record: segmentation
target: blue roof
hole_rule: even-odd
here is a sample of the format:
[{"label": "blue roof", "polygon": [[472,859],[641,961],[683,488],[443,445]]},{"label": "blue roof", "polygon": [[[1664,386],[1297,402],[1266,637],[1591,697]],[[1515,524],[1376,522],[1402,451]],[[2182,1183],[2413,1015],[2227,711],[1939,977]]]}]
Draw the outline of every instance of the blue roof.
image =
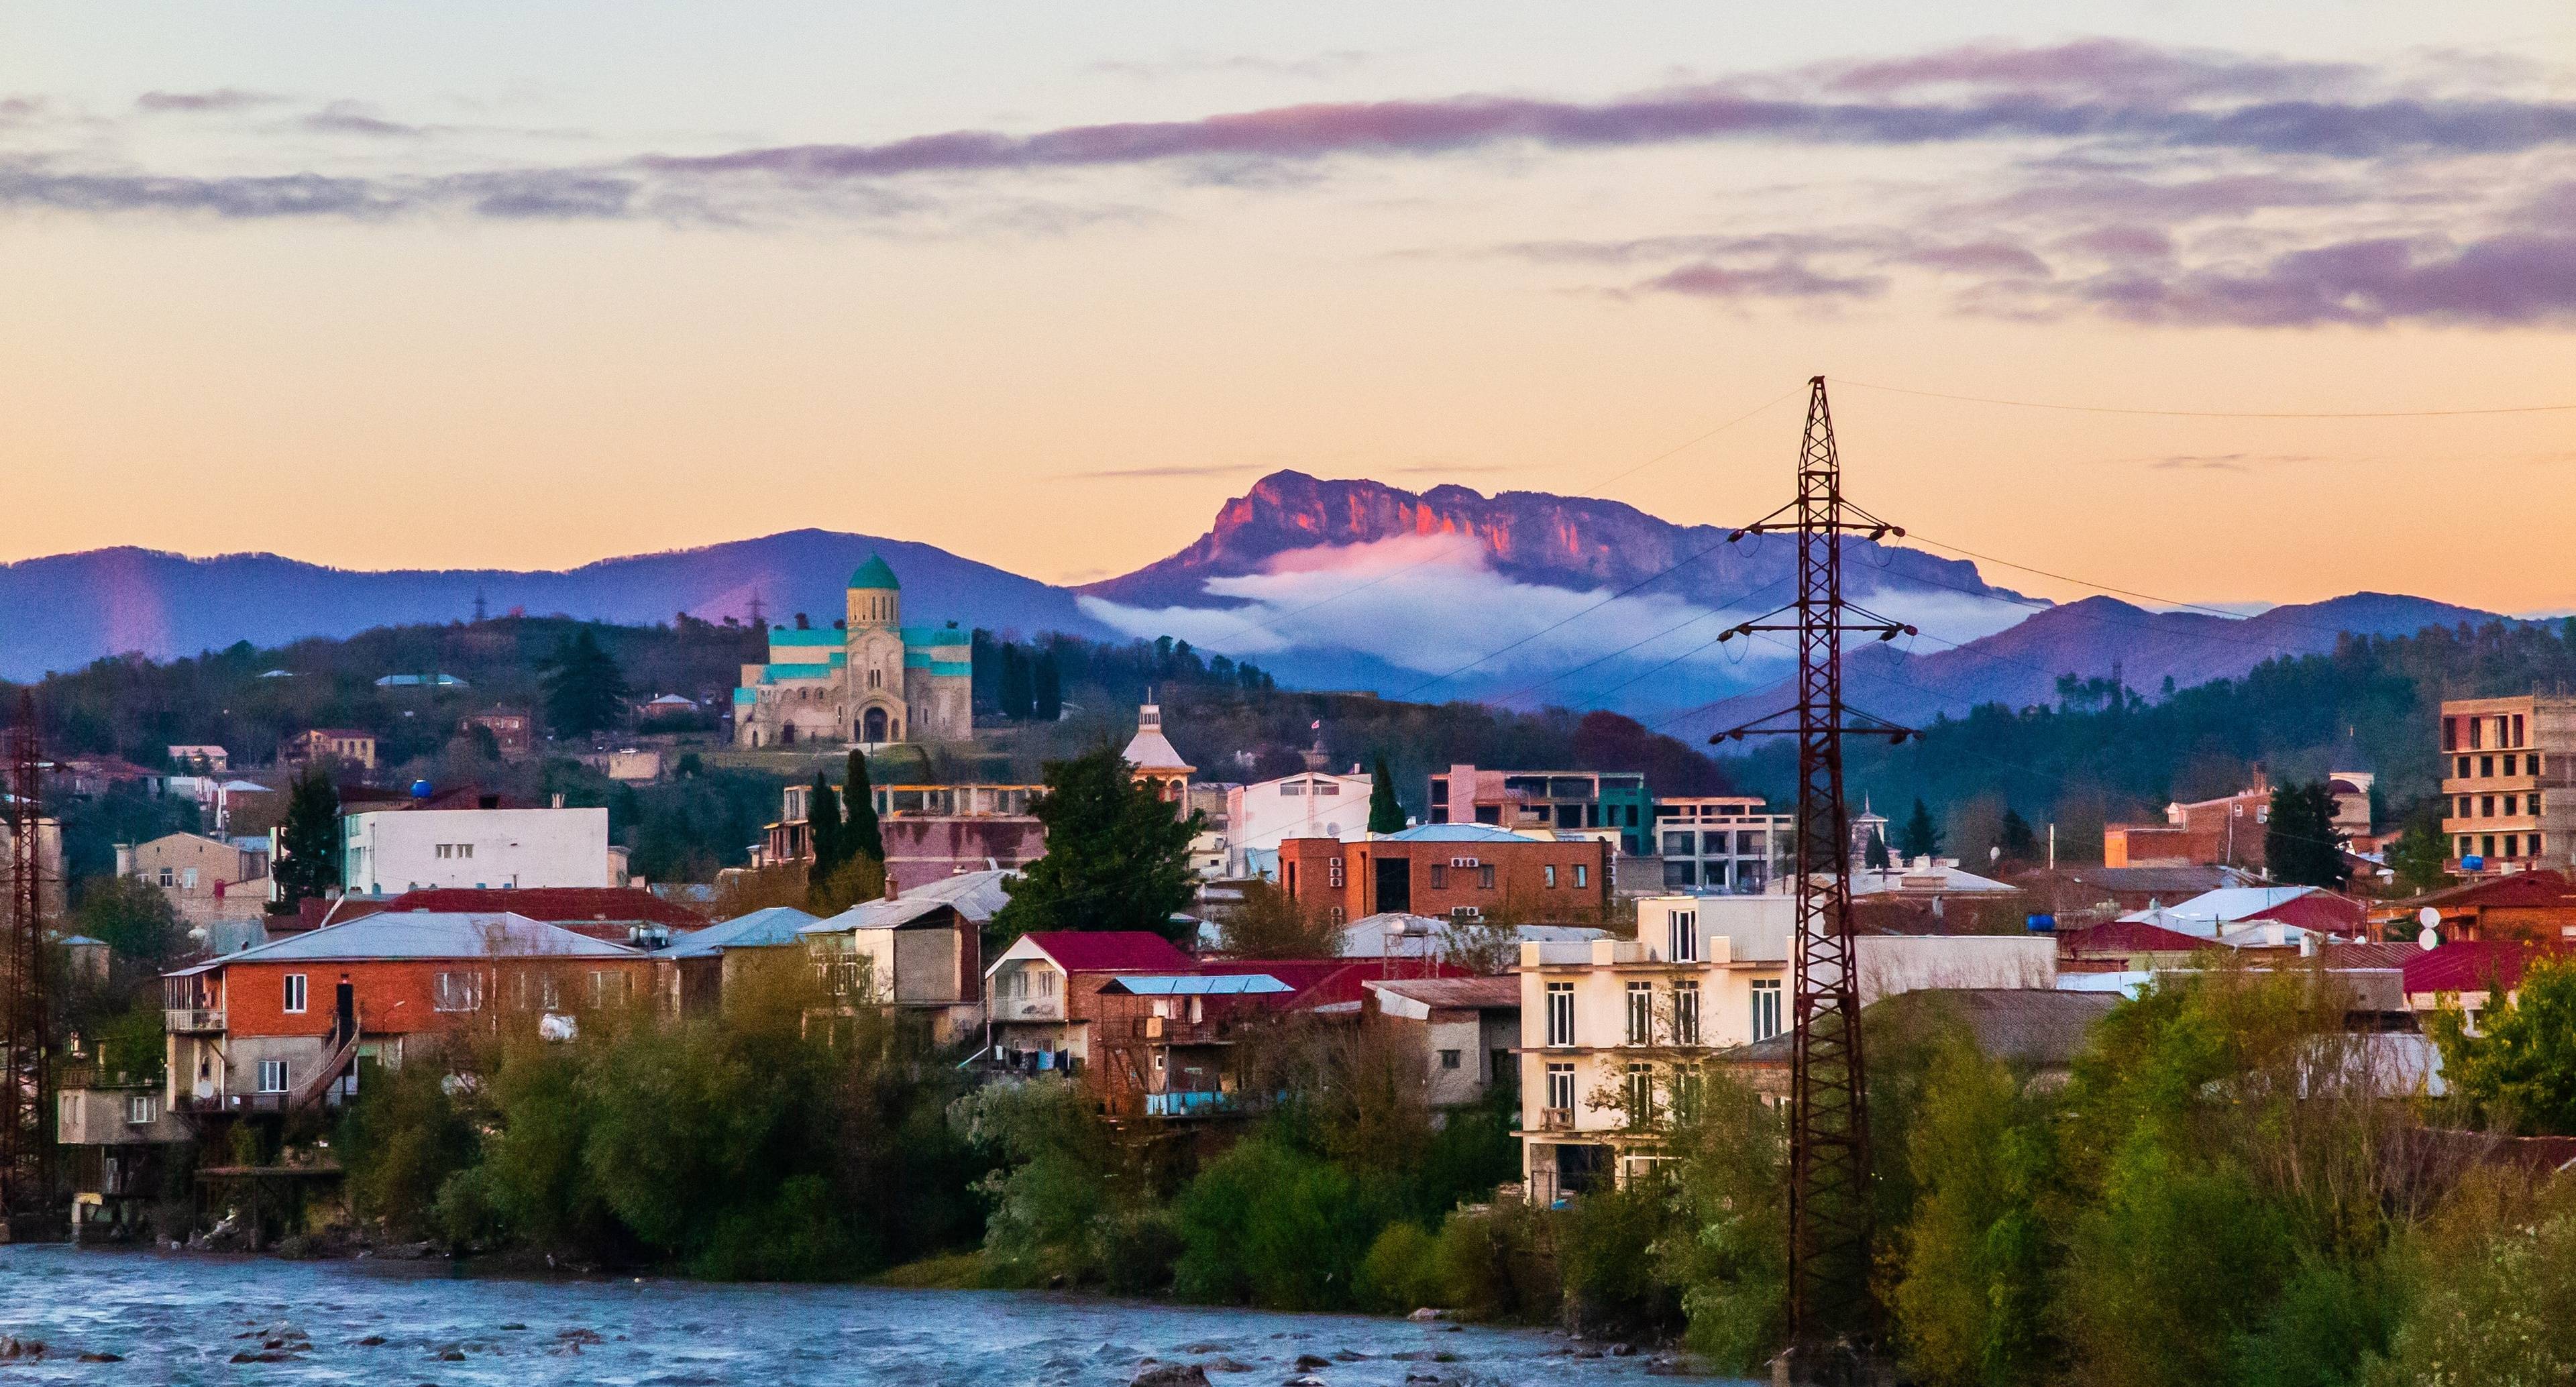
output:
[{"label": "blue roof", "polygon": [[815,922],[815,917],[795,908],[782,906],[763,909],[689,933],[654,954],[658,957],[675,959],[716,956],[728,948],[753,948],[797,944],[800,929]]},{"label": "blue roof", "polygon": [[1138,995],[1174,996],[1245,995],[1289,993],[1293,988],[1268,974],[1238,974],[1216,975],[1187,974],[1183,975],[1122,975],[1115,977],[1110,985],[1119,990]]},{"label": "blue roof", "polygon": [[1490,825],[1465,823],[1419,825],[1385,836],[1388,840],[1403,842],[1525,842],[1530,840],[1518,834]]},{"label": "blue roof", "polygon": [[774,646],[839,646],[846,644],[846,632],[825,628],[807,629],[772,627],[769,632],[769,641]]},{"label": "blue roof", "polygon": [[854,589],[899,589],[900,585],[893,572],[880,555],[872,553],[869,559],[853,572],[847,587]]}]

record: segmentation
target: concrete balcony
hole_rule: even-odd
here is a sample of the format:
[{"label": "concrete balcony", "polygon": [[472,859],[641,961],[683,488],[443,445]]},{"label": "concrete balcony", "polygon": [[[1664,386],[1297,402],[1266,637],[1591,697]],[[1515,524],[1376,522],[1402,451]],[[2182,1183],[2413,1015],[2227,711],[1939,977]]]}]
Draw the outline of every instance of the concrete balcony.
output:
[{"label": "concrete balcony", "polygon": [[990,1017],[995,1022],[1060,1022],[1066,1019],[1063,999],[1058,996],[1033,998],[1015,997],[996,997],[990,1000]]},{"label": "concrete balcony", "polygon": [[1571,1108],[1544,1108],[1539,1111],[1539,1131],[1571,1131],[1575,1129],[1575,1114]]},{"label": "concrete balcony", "polygon": [[172,1034],[197,1034],[220,1033],[225,1030],[225,1014],[222,1008],[165,1008],[165,1029]]}]

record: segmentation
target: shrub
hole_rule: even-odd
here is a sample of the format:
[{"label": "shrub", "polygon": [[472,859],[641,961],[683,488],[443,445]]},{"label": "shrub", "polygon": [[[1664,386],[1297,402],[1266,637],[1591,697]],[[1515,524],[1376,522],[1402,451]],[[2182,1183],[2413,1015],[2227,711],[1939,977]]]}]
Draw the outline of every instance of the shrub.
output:
[{"label": "shrub", "polygon": [[445,1089],[443,1067],[423,1061],[389,1072],[369,1062],[363,1065],[358,1100],[347,1109],[340,1124],[337,1143],[346,1172],[345,1186],[353,1212],[360,1218],[380,1220],[395,1237],[421,1237],[438,1225],[434,1209],[444,1185],[474,1161],[475,1132]]},{"label": "shrub", "polygon": [[1598,1189],[1576,1199],[1562,1221],[1559,1261],[1564,1283],[1566,1322],[1580,1332],[1634,1333],[1676,1327],[1681,1320],[1677,1287],[1661,1275],[1652,1252],[1662,1239],[1689,1236],[1678,1214],[1676,1192],[1665,1178],[1640,1174],[1623,1187]]},{"label": "shrub", "polygon": [[1387,1225],[1379,1234],[1358,1268],[1355,1290],[1361,1307],[1389,1313],[1404,1313],[1419,1307],[1444,1303],[1438,1240],[1417,1223],[1401,1219]]},{"label": "shrub", "polygon": [[1453,1214],[1442,1226],[1436,1245],[1439,1302],[1469,1318],[1497,1322],[1546,1323],[1556,1320],[1562,1293],[1553,1251],[1553,1227],[1559,1215],[1517,1202]]}]

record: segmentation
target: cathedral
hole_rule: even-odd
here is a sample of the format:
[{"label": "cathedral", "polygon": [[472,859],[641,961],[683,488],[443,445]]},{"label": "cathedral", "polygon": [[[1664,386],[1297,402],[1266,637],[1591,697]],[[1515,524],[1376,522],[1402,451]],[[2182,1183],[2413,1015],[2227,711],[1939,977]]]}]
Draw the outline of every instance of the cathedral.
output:
[{"label": "cathedral", "polygon": [[756,747],[818,742],[874,747],[900,742],[971,741],[972,652],[970,635],[956,626],[902,626],[900,584],[883,558],[873,555],[849,579],[843,630],[770,627],[767,663],[742,665],[741,685],[734,693],[735,744]]}]

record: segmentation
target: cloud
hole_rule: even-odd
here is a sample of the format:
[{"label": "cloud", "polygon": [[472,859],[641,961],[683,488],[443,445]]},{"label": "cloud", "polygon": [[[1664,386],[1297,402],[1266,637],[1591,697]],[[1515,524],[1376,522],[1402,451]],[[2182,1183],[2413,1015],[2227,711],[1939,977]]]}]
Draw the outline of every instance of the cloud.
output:
[{"label": "cloud", "polygon": [[2223,454],[2175,454],[2143,460],[2150,470],[2217,471],[2244,473],[2266,466],[2312,462],[2325,460],[2315,455],[2295,454],[2257,454],[2239,452]]},{"label": "cloud", "polygon": [[1098,479],[1189,478],[1224,476],[1267,470],[1264,464],[1224,464],[1169,465],[1091,470],[1060,474],[1069,479],[1089,480]]},{"label": "cloud", "polygon": [[1157,60],[1141,61],[1105,60],[1088,65],[1091,71],[1145,81],[1210,75],[1257,76],[1320,79],[1354,71],[1369,62],[1368,53],[1344,48],[1288,60],[1260,55],[1214,55],[1188,51]]},{"label": "cloud", "polygon": [[317,133],[393,138],[417,138],[430,133],[430,128],[381,118],[361,103],[342,100],[333,102],[302,117],[297,123],[303,129]]},{"label": "cloud", "polygon": [[1882,276],[1840,277],[1820,274],[1799,263],[1785,261],[1757,268],[1733,268],[1707,262],[1683,266],[1638,284],[1636,290],[1723,299],[1763,297],[1803,299],[1868,298],[1884,293],[1889,282]]},{"label": "cloud", "polygon": [[2209,50],[2165,48],[2133,40],[2095,38],[2037,47],[1988,42],[1973,43],[1925,54],[1809,69],[1827,90],[1887,96],[1944,87],[2011,90],[2168,101],[2210,97],[2264,97],[2352,86],[2368,75],[2357,65],[2288,61]]},{"label": "cloud", "polygon": [[2071,289],[2075,298],[2122,318],[2154,323],[2270,327],[2341,325],[2377,326],[2401,319],[2484,326],[2576,321],[2576,233],[2509,233],[2463,243],[2436,238],[2373,238],[2292,251],[2246,268],[2204,268],[2160,276],[2113,273]]},{"label": "cloud", "polygon": [[135,100],[137,110],[152,113],[214,113],[250,109],[284,101],[284,97],[270,93],[232,88],[200,91],[153,91],[144,93]]}]

